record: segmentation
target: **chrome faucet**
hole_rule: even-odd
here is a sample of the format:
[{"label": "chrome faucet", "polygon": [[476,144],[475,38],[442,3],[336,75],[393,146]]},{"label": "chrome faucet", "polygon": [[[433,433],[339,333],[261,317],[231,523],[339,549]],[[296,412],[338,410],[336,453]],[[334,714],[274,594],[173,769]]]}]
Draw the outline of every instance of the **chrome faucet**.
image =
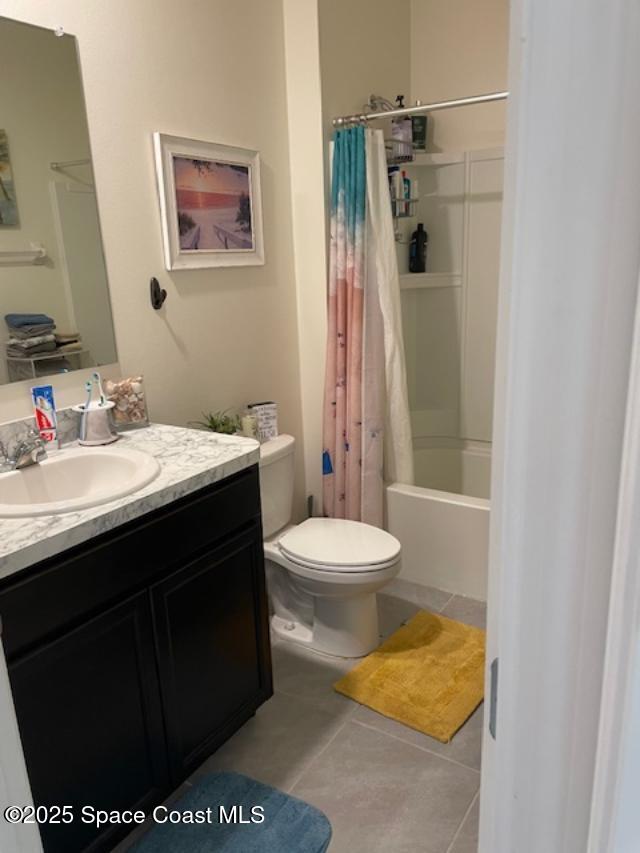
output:
[{"label": "chrome faucet", "polygon": [[43,461],[47,455],[44,442],[38,432],[32,429],[24,439],[19,440],[11,453],[7,453],[0,442],[0,472],[4,472],[14,470],[20,470]]}]

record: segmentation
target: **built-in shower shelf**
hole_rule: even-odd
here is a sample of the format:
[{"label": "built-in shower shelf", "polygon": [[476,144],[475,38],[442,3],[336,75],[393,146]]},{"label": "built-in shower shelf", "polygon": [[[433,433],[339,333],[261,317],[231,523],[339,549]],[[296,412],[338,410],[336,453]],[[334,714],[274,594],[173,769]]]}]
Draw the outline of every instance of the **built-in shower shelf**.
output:
[{"label": "built-in shower shelf", "polygon": [[423,166],[442,167],[460,164],[464,164],[465,160],[465,156],[464,152],[438,152],[436,153],[417,153],[410,165],[419,166]]},{"label": "built-in shower shelf", "polygon": [[444,273],[428,272],[426,273],[411,273],[400,275],[400,288],[404,290],[415,289],[426,289],[437,288],[458,287],[462,286],[462,273]]}]

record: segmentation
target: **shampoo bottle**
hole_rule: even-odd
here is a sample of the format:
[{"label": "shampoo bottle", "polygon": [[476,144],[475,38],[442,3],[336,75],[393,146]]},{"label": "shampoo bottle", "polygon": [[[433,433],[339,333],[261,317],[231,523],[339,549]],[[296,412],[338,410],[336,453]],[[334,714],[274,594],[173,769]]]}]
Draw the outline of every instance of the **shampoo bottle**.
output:
[{"label": "shampoo bottle", "polygon": [[409,246],[409,269],[411,273],[422,273],[426,272],[426,258],[428,238],[427,232],[424,229],[423,223],[418,223],[417,230],[413,232]]}]

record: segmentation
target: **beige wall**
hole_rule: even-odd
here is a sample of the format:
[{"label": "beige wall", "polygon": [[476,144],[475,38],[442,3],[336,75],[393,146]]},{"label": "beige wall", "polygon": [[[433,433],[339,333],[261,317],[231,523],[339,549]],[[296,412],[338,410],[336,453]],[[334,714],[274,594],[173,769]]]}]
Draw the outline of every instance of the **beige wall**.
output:
[{"label": "beige wall", "polygon": [[[426,102],[455,98],[507,89],[508,0],[411,0],[411,97]],[[430,151],[460,151],[504,145],[504,102],[433,113],[428,143]]]},{"label": "beige wall", "polygon": [[324,126],[329,132],[331,119],[336,116],[360,112],[372,93],[384,96],[393,101],[398,94],[404,94],[408,99],[410,88],[410,0],[318,0],[320,32],[320,55]]},{"label": "beige wall", "polygon": [[[45,5],[39,0],[0,0],[0,14],[53,28],[60,25],[78,37],[98,195],[120,361],[123,372],[144,372],[153,419],[181,425],[204,410],[239,406],[251,399],[276,399],[280,405],[280,428],[301,437],[300,399],[295,288],[293,264],[282,6],[280,0],[248,0],[240,5],[217,0],[186,0],[177,6],[172,0],[85,0],[59,0]],[[153,130],[256,149],[261,152],[266,266],[167,273],[164,269],[151,140]],[[169,293],[165,309],[156,313],[149,306],[148,281],[154,274]],[[16,393],[0,391],[1,421]],[[298,477],[298,498],[303,492],[301,470]]]}]

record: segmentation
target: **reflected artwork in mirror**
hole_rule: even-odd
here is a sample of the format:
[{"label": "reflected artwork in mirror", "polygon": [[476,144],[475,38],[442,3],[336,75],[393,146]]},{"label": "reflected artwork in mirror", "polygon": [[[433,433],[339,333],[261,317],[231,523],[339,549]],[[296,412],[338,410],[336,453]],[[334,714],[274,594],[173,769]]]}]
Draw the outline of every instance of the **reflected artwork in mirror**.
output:
[{"label": "reflected artwork in mirror", "polygon": [[117,359],[108,286],[98,214],[82,81],[75,37],[0,17],[0,53],[3,69],[0,79],[0,384],[49,376],[82,368],[114,363]]}]

